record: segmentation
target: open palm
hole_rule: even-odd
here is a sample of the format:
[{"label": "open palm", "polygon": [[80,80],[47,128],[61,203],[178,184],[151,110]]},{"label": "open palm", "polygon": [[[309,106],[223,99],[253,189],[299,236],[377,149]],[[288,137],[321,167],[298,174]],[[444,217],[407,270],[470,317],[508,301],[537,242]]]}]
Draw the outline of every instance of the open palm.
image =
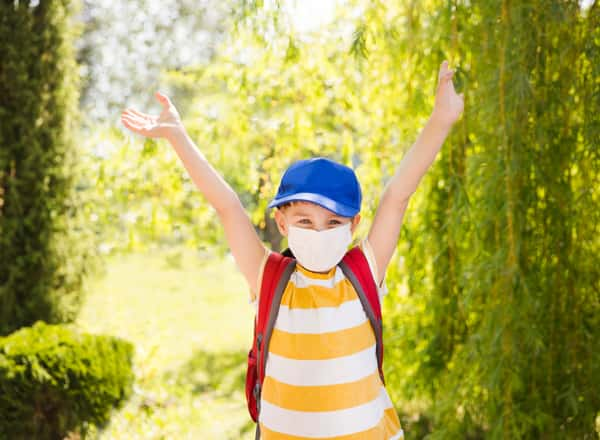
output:
[{"label": "open palm", "polygon": [[143,113],[132,108],[128,108],[123,111],[121,115],[121,121],[125,127],[136,133],[147,137],[156,138],[167,138],[177,130],[182,128],[181,118],[177,110],[167,96],[157,91],[155,95],[157,99],[163,107],[160,115],[156,116]]},{"label": "open palm", "polygon": [[459,117],[463,111],[464,107],[464,93],[457,94],[452,81],[452,77],[455,71],[448,68],[448,61],[444,60],[441,65],[438,77],[438,85],[435,99],[435,103],[433,112],[440,120],[449,125],[453,124]]}]

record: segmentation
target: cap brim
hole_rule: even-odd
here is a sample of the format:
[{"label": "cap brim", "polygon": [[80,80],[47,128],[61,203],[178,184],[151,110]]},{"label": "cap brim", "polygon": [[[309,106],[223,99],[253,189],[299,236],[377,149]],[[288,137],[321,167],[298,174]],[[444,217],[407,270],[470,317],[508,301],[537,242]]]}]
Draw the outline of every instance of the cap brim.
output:
[{"label": "cap brim", "polygon": [[268,204],[268,208],[273,208],[288,202],[297,201],[306,201],[314,203],[323,207],[341,216],[348,217],[352,217],[358,213],[359,209],[342,204],[319,194],[309,193],[299,193],[274,199]]}]

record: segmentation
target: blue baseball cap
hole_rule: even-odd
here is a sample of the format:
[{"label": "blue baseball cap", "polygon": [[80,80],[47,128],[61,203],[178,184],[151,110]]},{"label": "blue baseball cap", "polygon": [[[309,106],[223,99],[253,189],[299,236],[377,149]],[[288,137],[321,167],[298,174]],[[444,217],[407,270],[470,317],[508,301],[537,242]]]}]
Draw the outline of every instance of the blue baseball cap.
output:
[{"label": "blue baseball cap", "polygon": [[324,157],[318,157],[296,161],[283,174],[276,197],[268,205],[269,209],[293,201],[305,201],[312,202],[332,211],[341,216],[352,217],[360,211],[362,196],[360,185],[354,172],[351,168]]}]

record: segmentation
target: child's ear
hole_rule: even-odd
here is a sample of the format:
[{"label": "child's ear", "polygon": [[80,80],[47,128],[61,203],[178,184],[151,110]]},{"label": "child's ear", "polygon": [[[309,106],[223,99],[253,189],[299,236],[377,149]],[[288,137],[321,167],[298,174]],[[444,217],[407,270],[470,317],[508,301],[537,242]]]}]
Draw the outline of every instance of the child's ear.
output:
[{"label": "child's ear", "polygon": [[276,209],[274,214],[275,218],[275,221],[279,231],[283,236],[287,236],[288,235],[287,224],[285,220],[285,217],[283,213],[280,209]]},{"label": "child's ear", "polygon": [[360,222],[361,216],[360,218],[360,214],[358,214],[354,216],[351,221],[351,233],[353,233]]}]

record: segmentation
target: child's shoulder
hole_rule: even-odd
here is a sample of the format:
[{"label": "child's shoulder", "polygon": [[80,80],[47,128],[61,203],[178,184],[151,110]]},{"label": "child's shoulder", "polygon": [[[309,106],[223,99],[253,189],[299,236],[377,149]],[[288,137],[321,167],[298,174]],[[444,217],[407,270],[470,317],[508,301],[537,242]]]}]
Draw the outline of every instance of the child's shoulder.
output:
[{"label": "child's shoulder", "polygon": [[[378,271],[372,249],[367,237],[364,237],[357,242],[355,246],[359,247],[365,256],[374,279],[378,279]],[[263,256],[261,262],[258,274],[258,281],[256,285],[259,290],[261,288],[265,266],[270,255],[277,252],[265,247],[265,251]],[[256,309],[258,297],[260,293],[251,289],[249,301]],[[377,285],[380,296],[381,297],[387,293],[387,289],[384,279],[379,287]]]},{"label": "child's shoulder", "polygon": [[[366,258],[374,280],[379,280],[379,269],[377,266],[373,251],[367,237],[366,237],[361,240],[359,245],[364,254]],[[383,297],[387,292],[387,288],[384,277],[382,280],[381,284],[377,285],[377,287],[380,297]]]},{"label": "child's shoulder", "polygon": [[[265,246],[264,249],[265,249],[258,272],[257,289],[261,288],[264,269],[267,261],[270,254],[275,252]],[[249,302],[256,304],[259,292],[253,290],[255,289],[250,289],[250,298]]]}]

